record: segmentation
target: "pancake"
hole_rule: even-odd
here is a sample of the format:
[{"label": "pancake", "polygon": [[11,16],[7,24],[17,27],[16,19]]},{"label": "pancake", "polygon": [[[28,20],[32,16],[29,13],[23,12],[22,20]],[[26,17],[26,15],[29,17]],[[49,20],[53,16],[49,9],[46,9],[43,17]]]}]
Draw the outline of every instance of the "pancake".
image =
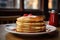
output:
[{"label": "pancake", "polygon": [[33,33],[37,32],[41,32],[46,31],[46,27],[45,23],[44,18],[43,16],[23,16],[18,18],[17,17],[16,26],[17,24],[16,31],[19,32],[35,32]]},{"label": "pancake", "polygon": [[27,17],[24,16],[22,17],[17,18],[17,21],[24,22],[34,22],[43,21],[45,19],[41,16],[25,16]]},{"label": "pancake", "polygon": [[36,25],[34,26],[39,25],[45,25],[45,22],[38,23],[40,22],[36,23],[23,23],[16,21],[17,26],[18,25],[23,25],[21,24],[26,25]]}]

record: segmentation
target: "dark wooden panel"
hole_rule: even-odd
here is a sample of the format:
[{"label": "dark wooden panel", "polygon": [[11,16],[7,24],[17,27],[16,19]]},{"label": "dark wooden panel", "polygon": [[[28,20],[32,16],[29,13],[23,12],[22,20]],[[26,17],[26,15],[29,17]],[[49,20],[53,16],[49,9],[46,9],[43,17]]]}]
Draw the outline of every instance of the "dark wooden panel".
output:
[{"label": "dark wooden panel", "polygon": [[48,9],[48,0],[44,0],[44,13],[46,17],[46,20],[49,20],[49,16]]}]

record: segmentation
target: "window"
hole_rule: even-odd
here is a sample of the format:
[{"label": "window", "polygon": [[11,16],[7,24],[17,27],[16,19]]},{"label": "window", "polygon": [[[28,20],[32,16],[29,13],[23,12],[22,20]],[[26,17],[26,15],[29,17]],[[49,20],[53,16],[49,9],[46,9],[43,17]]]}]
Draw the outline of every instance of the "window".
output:
[{"label": "window", "polygon": [[20,7],[20,0],[16,0],[16,6],[15,7],[19,9]]},{"label": "window", "polygon": [[19,9],[20,7],[20,0],[0,0],[0,8],[14,8]]},{"label": "window", "polygon": [[40,5],[38,4],[40,4],[39,1],[40,0],[24,0],[24,9],[39,9],[40,7]]},{"label": "window", "polygon": [[48,0],[48,9],[57,9],[57,0]]},{"label": "window", "polygon": [[2,8],[3,11],[5,7],[6,11],[7,10],[13,9],[11,10],[16,10],[16,9],[20,11],[26,11],[24,10],[28,11],[32,10],[33,11],[39,11],[43,10],[44,12],[44,0],[0,0],[0,10]]}]

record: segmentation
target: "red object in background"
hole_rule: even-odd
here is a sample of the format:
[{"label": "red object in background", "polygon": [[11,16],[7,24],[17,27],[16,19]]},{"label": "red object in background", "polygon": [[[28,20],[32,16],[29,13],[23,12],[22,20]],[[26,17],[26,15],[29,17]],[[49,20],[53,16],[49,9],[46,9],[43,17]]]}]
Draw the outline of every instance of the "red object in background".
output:
[{"label": "red object in background", "polygon": [[28,16],[28,14],[24,14],[23,16]]},{"label": "red object in background", "polygon": [[52,10],[50,14],[49,23],[49,25],[58,26],[58,16],[55,12],[55,10]]}]

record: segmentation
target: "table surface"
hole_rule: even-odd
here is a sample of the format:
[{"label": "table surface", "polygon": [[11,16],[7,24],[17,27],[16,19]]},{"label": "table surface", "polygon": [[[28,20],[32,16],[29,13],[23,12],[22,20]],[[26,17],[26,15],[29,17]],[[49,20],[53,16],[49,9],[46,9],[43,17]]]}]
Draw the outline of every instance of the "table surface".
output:
[{"label": "table surface", "polygon": [[7,27],[6,24],[2,24],[1,26],[0,24],[0,40],[60,40],[60,27],[57,27],[57,30],[51,33],[47,34],[41,35],[30,36],[22,35],[24,36],[20,35],[8,33],[9,32],[5,31],[5,27]]}]

